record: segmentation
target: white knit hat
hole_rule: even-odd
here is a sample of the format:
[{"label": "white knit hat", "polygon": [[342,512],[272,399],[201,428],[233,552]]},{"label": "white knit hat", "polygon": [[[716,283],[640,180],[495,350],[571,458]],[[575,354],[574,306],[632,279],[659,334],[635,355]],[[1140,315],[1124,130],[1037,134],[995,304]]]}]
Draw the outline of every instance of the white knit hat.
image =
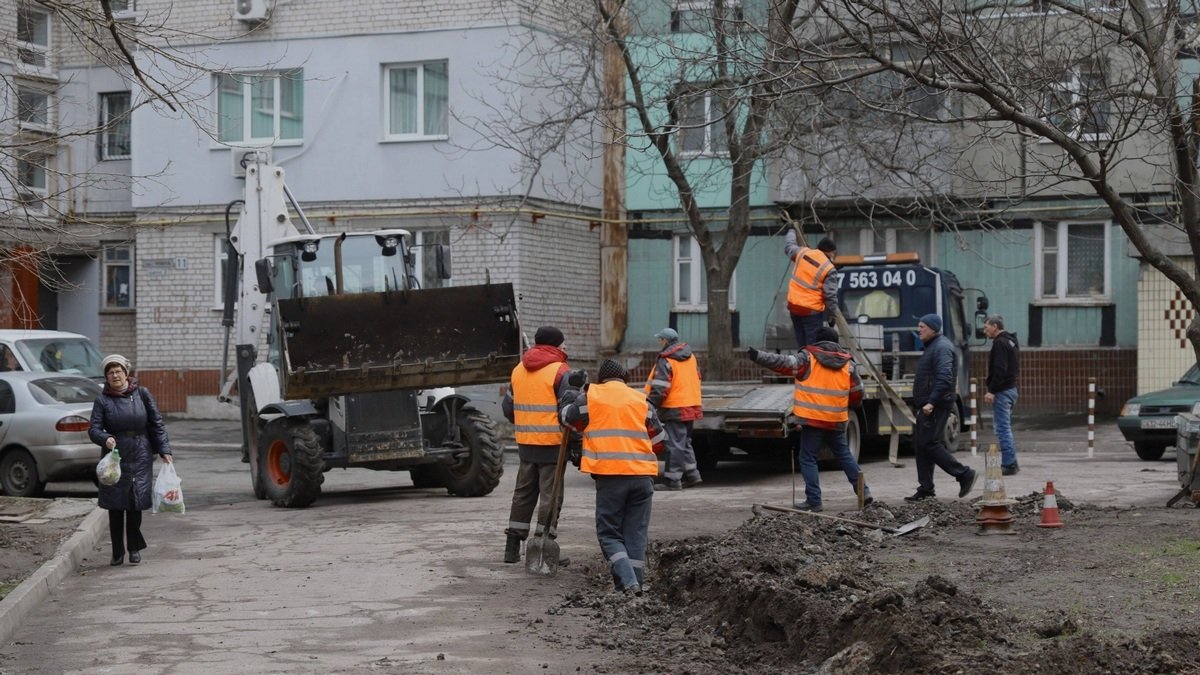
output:
[{"label": "white knit hat", "polygon": [[125,357],[118,354],[112,354],[105,357],[102,362],[102,372],[107,373],[110,365],[115,364],[121,366],[128,375],[132,370],[132,363]]}]

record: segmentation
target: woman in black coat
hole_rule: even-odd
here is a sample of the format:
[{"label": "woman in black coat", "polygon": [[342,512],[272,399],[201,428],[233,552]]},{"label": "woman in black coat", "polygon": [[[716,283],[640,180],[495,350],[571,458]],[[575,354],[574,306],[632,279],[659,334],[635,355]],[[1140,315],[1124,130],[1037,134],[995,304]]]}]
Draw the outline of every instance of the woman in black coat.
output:
[{"label": "woman in black coat", "polygon": [[122,565],[127,548],[131,564],[138,564],[146,544],[141,532],[142,511],[152,508],[152,467],[155,453],[166,463],[172,463],[172,453],[163,421],[151,394],[130,377],[131,362],[122,355],[110,355],[102,361],[106,382],[103,391],[94,404],[90,422],[89,435],[92,441],[103,447],[102,456],[119,447],[121,478],[114,486],[99,485],[98,506],[108,510],[113,554],[110,565]]}]

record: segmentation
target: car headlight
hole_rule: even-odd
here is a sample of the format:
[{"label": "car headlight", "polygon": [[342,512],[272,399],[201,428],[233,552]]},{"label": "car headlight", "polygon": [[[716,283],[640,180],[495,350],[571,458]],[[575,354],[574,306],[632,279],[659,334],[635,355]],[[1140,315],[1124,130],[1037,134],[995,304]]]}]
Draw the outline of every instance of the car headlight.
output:
[{"label": "car headlight", "polygon": [[1122,409],[1120,416],[1138,416],[1140,409],[1140,404],[1134,403],[1127,403]]}]

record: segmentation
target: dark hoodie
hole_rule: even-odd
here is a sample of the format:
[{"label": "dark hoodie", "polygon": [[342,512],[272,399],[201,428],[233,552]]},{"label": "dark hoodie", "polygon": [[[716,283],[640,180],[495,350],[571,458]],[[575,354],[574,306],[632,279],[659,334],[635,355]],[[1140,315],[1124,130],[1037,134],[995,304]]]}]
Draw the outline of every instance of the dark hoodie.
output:
[{"label": "dark hoodie", "polygon": [[[852,360],[851,353],[845,352],[837,342],[823,341],[806,347],[798,353],[785,355],[759,351],[755,362],[783,375],[791,375],[798,383],[807,378],[814,361],[822,367],[839,370]],[[852,368],[848,405],[849,409],[861,406],[862,394],[862,383],[856,368]],[[845,424],[818,420],[800,419],[801,424],[817,428],[830,429],[845,428]]]},{"label": "dark hoodie", "polygon": [[[528,370],[532,372],[557,364],[558,370],[554,380],[555,398],[560,399],[569,386],[564,374],[571,369],[566,362],[567,354],[560,348],[548,345],[535,345],[522,355],[522,365]],[[557,460],[558,446],[549,446],[518,444],[519,455],[522,460],[537,463],[553,463]],[[502,402],[502,411],[507,421],[514,422],[514,414],[511,381]]]},{"label": "dark hoodie", "polygon": [[693,351],[688,343],[676,340],[665,347],[659,354],[652,372],[653,379],[650,383],[650,390],[646,397],[649,403],[657,409],[660,421],[693,421],[703,417],[702,406],[687,406],[679,408],[660,408],[661,404],[666,398],[673,383],[674,373],[671,363],[684,361],[693,356]]}]

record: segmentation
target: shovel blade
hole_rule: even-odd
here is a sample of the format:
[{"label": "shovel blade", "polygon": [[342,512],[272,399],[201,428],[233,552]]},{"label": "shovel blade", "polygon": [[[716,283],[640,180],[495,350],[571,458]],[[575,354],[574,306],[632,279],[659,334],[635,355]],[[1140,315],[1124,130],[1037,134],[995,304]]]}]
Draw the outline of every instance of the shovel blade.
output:
[{"label": "shovel blade", "polygon": [[529,539],[526,549],[526,563],[525,568],[527,573],[537,576],[554,576],[559,566],[560,550],[558,543],[553,538],[536,536]]},{"label": "shovel blade", "polygon": [[921,528],[929,524],[930,520],[930,516],[924,516],[924,517],[901,526],[893,531],[893,536],[900,536]]}]

